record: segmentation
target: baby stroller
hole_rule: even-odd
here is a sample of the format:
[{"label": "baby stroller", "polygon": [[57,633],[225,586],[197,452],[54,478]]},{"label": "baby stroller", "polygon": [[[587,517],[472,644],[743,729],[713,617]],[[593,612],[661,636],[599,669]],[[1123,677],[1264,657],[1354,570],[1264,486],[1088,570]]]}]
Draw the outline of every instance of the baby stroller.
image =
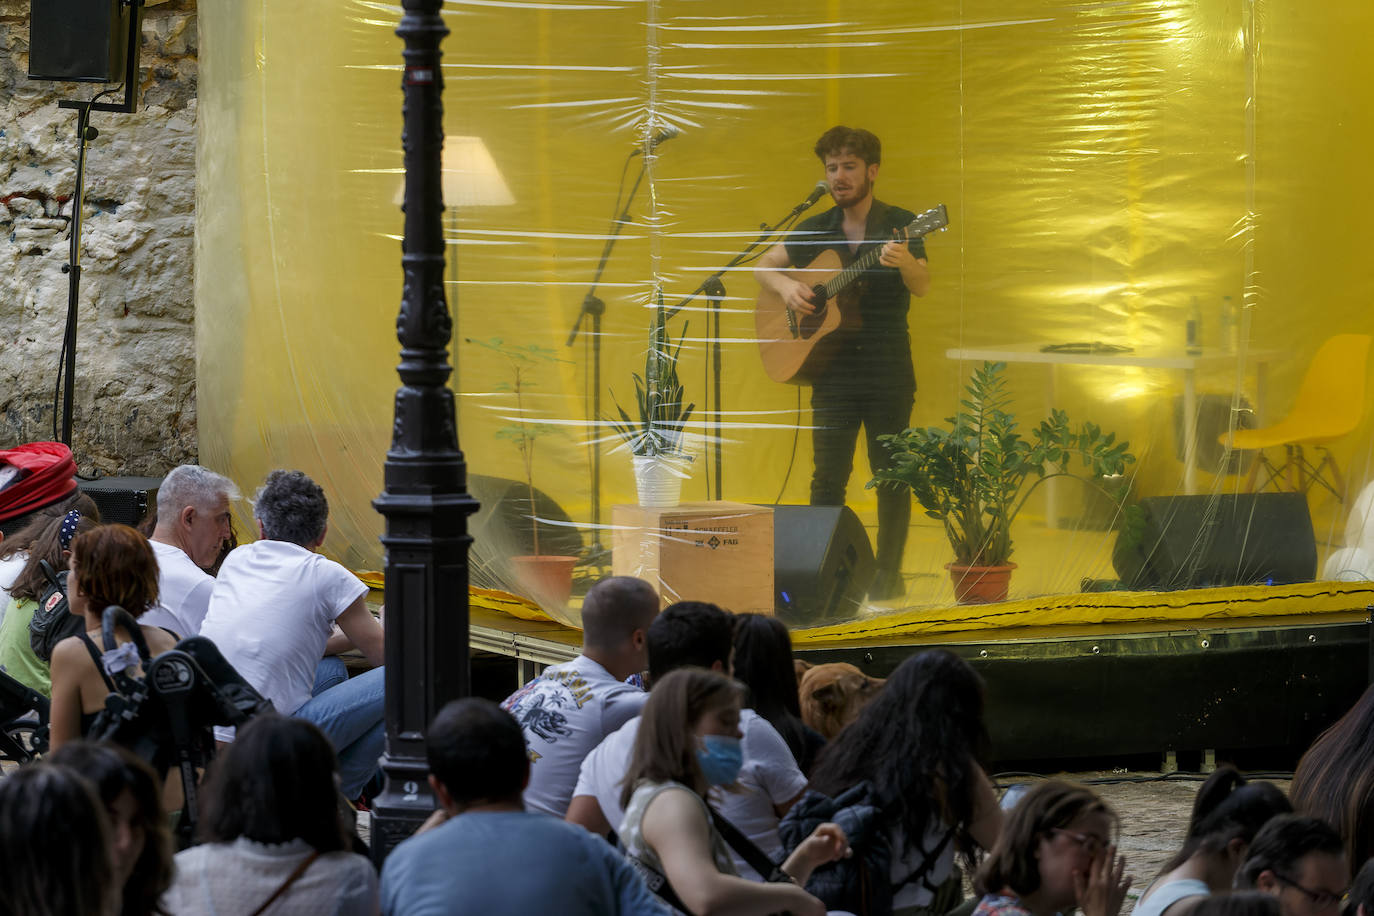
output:
[{"label": "baby stroller", "polygon": [[48,698],[0,671],[0,761],[10,761],[21,764],[29,762],[47,750],[50,702]]},{"label": "baby stroller", "polygon": [[[163,778],[172,767],[179,769],[186,798],[176,832],[179,846],[188,846],[194,837],[198,812],[197,789],[199,773],[215,755],[214,726],[239,727],[260,712],[272,709],[272,704],[241,677],[208,639],[198,636],[183,639],[173,649],[151,658],[137,621],[122,608],[111,605],[102,614],[103,663],[117,690],[108,696],[105,707],[86,736],[93,740],[113,740],[145,758]],[[133,650],[117,645],[115,629],[120,626],[131,635]],[[128,673],[141,663],[143,674],[139,678]]]}]

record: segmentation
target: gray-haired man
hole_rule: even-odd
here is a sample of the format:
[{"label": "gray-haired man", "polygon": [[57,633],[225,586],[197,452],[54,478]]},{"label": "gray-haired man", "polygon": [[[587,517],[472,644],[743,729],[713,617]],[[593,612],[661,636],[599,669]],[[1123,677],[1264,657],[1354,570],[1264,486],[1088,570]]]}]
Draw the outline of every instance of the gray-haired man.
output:
[{"label": "gray-haired man", "polygon": [[231,536],[230,501],[239,497],[238,487],[228,478],[197,465],[183,465],[173,469],[164,479],[157,493],[157,524],[150,540],[159,566],[159,602],[142,617],[142,624],[166,628],[184,637],[197,636],[207,612],[215,580],[203,570],[214,563],[224,542]]}]

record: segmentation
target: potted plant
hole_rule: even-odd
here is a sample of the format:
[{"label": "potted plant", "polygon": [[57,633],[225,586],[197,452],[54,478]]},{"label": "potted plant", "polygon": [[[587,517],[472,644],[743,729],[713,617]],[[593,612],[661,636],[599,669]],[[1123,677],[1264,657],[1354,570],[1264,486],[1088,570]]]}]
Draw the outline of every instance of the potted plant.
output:
[{"label": "potted plant", "polygon": [[532,554],[509,557],[514,576],[520,586],[538,600],[560,606],[566,603],[571,594],[572,575],[579,558],[575,556],[542,554],[538,514],[535,510],[538,492],[534,485],[535,447],[541,438],[551,435],[563,435],[562,429],[556,425],[532,420],[526,405],[526,395],[533,386],[532,377],[542,365],[560,361],[553,349],[535,344],[515,345],[498,338],[479,340],[469,338],[466,342],[495,352],[508,362],[511,374],[511,381],[496,383],[491,390],[514,395],[515,422],[496,430],[496,438],[512,442],[520,455],[526,492]]},{"label": "potted plant", "polygon": [[[877,474],[868,485],[906,485],[929,517],[940,521],[956,556],[948,566],[959,603],[976,603],[1005,600],[1013,563],[1009,559],[1012,553],[1011,525],[1032,491],[1046,478],[1064,476],[1077,477],[1090,487],[1095,479],[1123,473],[1127,464],[1135,460],[1126,443],[1089,422],[1072,429],[1065,413],[1056,409],[1032,431],[1028,441],[1019,434],[1002,374],[1004,363],[985,363],[974,372],[960,410],[946,421],[950,427],[912,428],[895,435],[881,437],[892,456],[889,468]],[[1074,454],[1080,458],[1086,473],[1076,474],[1067,469]]]},{"label": "potted plant", "polygon": [[632,374],[635,385],[637,416],[634,420],[616,400],[619,419],[609,421],[632,457],[640,506],[671,507],[679,504],[682,481],[687,477],[693,457],[686,448],[686,425],[695,407],[694,403],[685,403],[684,389],[678,377],[678,358],[686,332],[674,343],[667,329],[667,320],[661,293],[650,332],[643,376]]}]

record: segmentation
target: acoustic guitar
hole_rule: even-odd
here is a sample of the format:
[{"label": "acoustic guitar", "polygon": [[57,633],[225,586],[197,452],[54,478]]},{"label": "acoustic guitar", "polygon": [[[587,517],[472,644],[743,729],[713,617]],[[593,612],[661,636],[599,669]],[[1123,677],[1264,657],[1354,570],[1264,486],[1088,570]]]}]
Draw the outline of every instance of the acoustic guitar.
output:
[{"label": "acoustic guitar", "polygon": [[[761,288],[756,303],[756,335],[765,370],[773,381],[808,385],[823,370],[831,355],[827,342],[838,329],[858,327],[860,320],[851,285],[866,271],[878,264],[883,245],[877,245],[845,267],[837,250],[827,249],[804,268],[784,272],[788,276],[811,286],[817,311],[810,315],[799,313],[787,306],[782,297],[768,287]],[[946,206],[942,204],[920,214],[897,234],[896,238],[903,241],[921,237],[948,226]]]}]

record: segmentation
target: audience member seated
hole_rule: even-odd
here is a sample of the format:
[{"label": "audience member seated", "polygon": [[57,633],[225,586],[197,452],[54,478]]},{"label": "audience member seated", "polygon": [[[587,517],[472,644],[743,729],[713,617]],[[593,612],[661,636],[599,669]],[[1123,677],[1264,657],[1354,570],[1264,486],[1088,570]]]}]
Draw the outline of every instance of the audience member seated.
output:
[{"label": "audience member seated", "polygon": [[982,895],[973,916],[1055,916],[1078,908],[1083,916],[1117,916],[1132,880],[1124,875],[1125,863],[1112,839],[1118,823],[1115,814],[1097,795],[1082,787],[1051,779],[1032,787],[1009,813],[1007,823],[974,880],[975,891]]},{"label": "audience member seated", "polygon": [[1369,687],[1344,716],[1319,736],[1299,762],[1290,789],[1291,800],[1297,813],[1320,818],[1335,827],[1344,839],[1347,861],[1356,867],[1374,856],[1374,708],[1374,687]]},{"label": "audience member seated", "polygon": [[150,539],[159,566],[159,603],[146,616],[146,623],[167,628],[183,637],[198,635],[207,612],[215,581],[205,570],[216,562],[222,545],[231,535],[230,501],[239,497],[237,487],[229,479],[197,465],[181,465],[167,474],[157,491],[157,523]]},{"label": "audience member seated", "polygon": [[671,672],[653,687],[637,734],[621,800],[626,813],[618,833],[626,851],[646,869],[666,879],[665,900],[675,896],[688,913],[772,914],[785,911],[799,916],[825,913],[824,905],[802,888],[816,867],[844,856],[848,848],[844,833],[834,824],[822,824],[780,864],[790,882],[764,883],[738,877],[726,843],[713,824],[705,798],[712,787],[729,787],[737,781],[743,760],[739,724],[742,695],[741,686],[724,675],[695,667]]},{"label": "audience member seated", "polygon": [[301,720],[265,712],[241,729],[234,744],[216,759],[202,797],[205,815],[200,824],[205,843],[176,854],[174,882],[164,898],[164,908],[173,916],[208,914],[290,913],[294,916],[372,916],[378,912],[378,879],[368,859],[349,851],[347,828],[339,816],[336,757],[328,740],[318,727]]},{"label": "audience member seated", "polygon": [[[254,512],[262,540],[236,548],[223,563],[200,634],[214,642],[229,663],[281,713],[316,723],[333,742],[339,758],[343,792],[351,799],[357,798],[376,771],[384,746],[384,671],[376,667],[312,697],[317,671],[335,624],[372,664],[380,666],[384,659],[383,629],[366,605],[367,587],[343,566],[316,553],[327,532],[328,506],[323,489],[300,471],[272,471],[255,497]],[[217,739],[232,740],[232,729],[216,729]]]},{"label": "audience member seated", "polygon": [[1254,889],[1273,895],[1278,899],[1282,916],[1334,916],[1338,913],[1350,881],[1350,872],[1341,837],[1334,828],[1319,818],[1295,815],[1281,815],[1272,819],[1256,836],[1247,858],[1237,873],[1235,885],[1238,889]]},{"label": "audience member seated", "polygon": [[956,850],[962,852],[971,868],[974,845],[991,850],[1001,831],[1003,817],[992,785],[983,768],[988,742],[983,719],[983,683],[968,664],[946,651],[927,651],[905,659],[887,680],[884,689],[860,711],[858,718],[825,746],[812,775],[811,788],[833,799],[864,781],[870,784],[880,804],[892,854],[890,877],[895,912],[929,908],[942,913],[962,895],[954,875]]},{"label": "audience member seated", "polygon": [[1282,916],[1278,900],[1274,897],[1259,891],[1238,891],[1215,894],[1200,898],[1191,911],[1194,916]]},{"label": "audience member seated", "polygon": [[75,509],[59,515],[44,514],[15,536],[16,544],[24,546],[22,570],[12,584],[6,613],[0,623],[0,668],[11,677],[43,695],[51,695],[50,665],[34,653],[30,639],[29,625],[50,582],[41,564],[45,561],[56,574],[67,569],[71,542],[77,536],[98,526],[98,517],[88,518]]},{"label": "audience member seated", "polygon": [[[52,660],[51,748],[55,750],[85,734],[116,686],[108,672],[110,664],[124,664],[132,676],[141,676],[142,665],[129,633],[119,626],[115,631],[118,647],[107,654],[96,642],[102,640],[101,626],[104,609],[117,604],[138,621],[157,600],[157,563],[147,540],[134,529],[123,525],[100,526],[77,536],[72,542],[69,563],[68,598],[70,612],[85,618],[86,632],[62,640],[54,650]],[[139,625],[151,658],[174,647],[177,638],[166,630]]]},{"label": "audience member seated", "polygon": [[51,763],[67,767],[83,776],[95,787],[109,819],[114,886],[122,887],[121,916],[160,916],[163,912],[158,903],[170,884],[172,873],[172,840],[160,804],[158,778],[149,765],[131,752],[117,745],[79,741],[68,743],[49,758]]},{"label": "audience member seated", "polygon": [[1134,916],[1195,916],[1194,910],[1210,895],[1227,893],[1232,888],[1237,870],[1245,859],[1256,834],[1272,817],[1292,812],[1292,807],[1280,789],[1267,782],[1247,782],[1233,767],[1225,766],[1217,769],[1204,783],[1197,794],[1183,847],[1164,867],[1134,908]]},{"label": "audience member seated", "polygon": [[[783,847],[777,832],[779,819],[805,790],[806,780],[781,737],[768,721],[746,708],[741,714],[744,760],[740,775],[731,791],[712,795],[719,813],[776,862],[782,857]],[[678,668],[691,666],[729,673],[734,617],[711,603],[681,602],[666,609],[648,629],[648,646],[651,686]],[[640,720],[636,717],[606,739],[584,761],[567,819],[605,836],[624,818],[621,796]],[[763,879],[735,849],[730,852],[739,875],[756,880]]]},{"label": "audience member seated", "polygon": [[[33,544],[47,529],[52,519],[60,519],[74,509],[84,517],[99,524],[100,514],[93,500],[84,493],[78,491],[53,505],[34,511],[23,516],[24,524],[12,529],[9,535],[0,533],[0,625],[7,614],[9,600],[13,597],[11,590],[23,571],[29,558]],[[53,568],[66,568],[64,564]]]},{"label": "audience member seated", "polygon": [[636,872],[610,846],[577,827],[525,809],[520,797],[532,770],[522,729],[512,716],[489,701],[473,698],[448,703],[431,725],[427,739],[431,786],[442,807],[442,822],[400,844],[387,858],[382,877],[383,913],[399,916],[516,916],[556,912],[563,916],[596,916],[622,914],[668,914],[668,909],[648,890]]},{"label": "audience member seated", "polygon": [[587,592],[582,609],[583,643],[580,655],[568,662],[552,666],[501,703],[522,726],[530,752],[531,776],[523,797],[528,808],[562,818],[567,811],[583,758],[607,736],[639,713],[646,699],[642,688],[625,683],[627,677],[644,671],[647,661],[645,645],[646,631],[659,609],[659,598],[647,582],[629,577],[610,577],[599,582]]},{"label": "audience member seated", "polygon": [[110,850],[110,825],[92,784],[70,769],[50,763],[37,763],[0,777],[0,859],[5,865],[4,889],[0,896],[0,916],[116,916],[120,911],[121,899]]},{"label": "audience member seated", "polygon": [[742,614],[735,617],[733,674],[748,690],[747,707],[769,722],[786,743],[802,773],[809,773],[820,750],[825,745],[825,738],[802,722],[799,701],[798,685],[789,632],[785,624],[772,615]]}]

